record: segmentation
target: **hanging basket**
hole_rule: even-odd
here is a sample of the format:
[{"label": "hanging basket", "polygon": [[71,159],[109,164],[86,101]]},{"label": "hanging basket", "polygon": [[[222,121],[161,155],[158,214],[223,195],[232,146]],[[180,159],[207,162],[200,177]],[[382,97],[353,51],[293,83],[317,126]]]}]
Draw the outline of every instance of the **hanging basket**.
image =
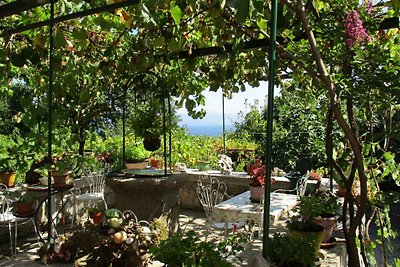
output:
[{"label": "hanging basket", "polygon": [[144,147],[146,150],[151,151],[155,151],[159,149],[161,145],[161,141],[159,137],[149,136],[147,137],[145,137],[143,141]]}]

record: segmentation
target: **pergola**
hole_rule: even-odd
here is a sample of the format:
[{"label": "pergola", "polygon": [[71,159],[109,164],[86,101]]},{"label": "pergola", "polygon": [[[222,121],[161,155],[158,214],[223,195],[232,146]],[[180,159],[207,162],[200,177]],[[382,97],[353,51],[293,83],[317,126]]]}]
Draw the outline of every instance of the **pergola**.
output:
[{"label": "pergola", "polygon": [[[25,0],[17,0],[10,3],[1,5],[0,8],[0,19],[27,11],[46,5],[50,5],[50,19],[34,23],[13,28],[4,29],[2,34],[3,38],[8,38],[13,34],[41,27],[48,26],[50,30],[49,39],[49,54],[50,56],[48,94],[48,152],[48,158],[52,158],[52,151],[53,133],[52,124],[53,94],[54,72],[53,65],[54,35],[53,27],[58,23],[91,15],[114,10],[123,7],[140,4],[139,0],[114,1],[115,3],[57,17],[54,14],[54,6],[59,0],[43,0],[39,1]],[[267,92],[268,98],[267,127],[266,156],[266,165],[271,168],[272,139],[274,99],[275,75],[274,70],[274,66],[276,59],[276,52],[277,34],[276,36],[278,0],[271,0],[272,5],[271,10],[270,39],[255,39],[244,42],[243,50],[250,50],[269,47],[268,91]],[[197,48],[171,53],[168,57],[172,59],[186,59],[211,55],[216,55],[228,53],[232,52],[233,46],[229,43],[225,43],[222,47],[218,46],[202,48]],[[269,251],[269,216],[264,216],[264,227],[263,254],[266,259]],[[264,210],[269,210],[270,206],[270,188],[271,170],[267,169],[266,174]],[[386,19],[381,23],[380,28],[385,29],[395,27],[399,22],[399,18]],[[51,199],[51,176],[49,172],[48,181],[48,198]],[[300,34],[302,35],[296,36],[294,40],[300,40],[306,38],[305,33]],[[49,221],[51,214],[51,201],[49,201],[48,210]],[[48,224],[48,232],[51,233],[51,224]],[[51,237],[49,234],[48,242],[52,243]]]}]

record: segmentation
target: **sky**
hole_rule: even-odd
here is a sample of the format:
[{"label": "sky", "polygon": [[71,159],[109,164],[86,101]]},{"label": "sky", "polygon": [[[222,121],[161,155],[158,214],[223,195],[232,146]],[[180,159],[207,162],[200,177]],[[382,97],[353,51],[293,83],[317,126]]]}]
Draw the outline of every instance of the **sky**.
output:
[{"label": "sky", "polygon": [[[264,106],[266,99],[268,86],[268,82],[260,82],[260,86],[254,88],[246,84],[246,91],[233,94],[232,99],[225,99],[225,125],[233,124],[236,121],[238,113],[241,111],[245,111],[245,103],[246,99],[249,104],[253,104],[255,100],[259,100],[259,106]],[[188,116],[186,109],[179,109],[178,114],[181,118],[179,125],[183,126],[184,125],[189,126],[194,125],[198,126],[205,125],[222,125],[222,100],[221,89],[216,92],[206,91],[204,93],[206,99],[204,108],[208,114],[202,119],[193,119]],[[275,89],[275,95],[279,94],[279,89]]]}]

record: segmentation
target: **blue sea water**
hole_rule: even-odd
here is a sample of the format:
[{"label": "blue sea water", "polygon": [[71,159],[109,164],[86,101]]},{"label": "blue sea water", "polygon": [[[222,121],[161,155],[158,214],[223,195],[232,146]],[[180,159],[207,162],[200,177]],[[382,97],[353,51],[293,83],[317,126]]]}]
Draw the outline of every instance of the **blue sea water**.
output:
[{"label": "blue sea water", "polygon": [[[222,130],[223,132],[222,125],[186,125],[189,131],[189,134],[194,135],[216,136],[218,136],[222,135]],[[230,125],[225,125],[225,131],[232,131],[235,129],[233,124],[228,124]]]}]

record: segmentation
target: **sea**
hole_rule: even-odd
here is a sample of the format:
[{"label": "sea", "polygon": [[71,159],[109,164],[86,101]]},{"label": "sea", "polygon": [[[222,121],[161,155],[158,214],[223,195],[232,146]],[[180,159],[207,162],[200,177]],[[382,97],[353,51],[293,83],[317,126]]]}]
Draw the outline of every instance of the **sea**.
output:
[{"label": "sea", "polygon": [[[186,125],[189,131],[189,134],[194,135],[201,136],[199,135],[210,136],[221,136],[223,131],[223,129],[222,125]],[[231,131],[233,131],[235,128],[233,124],[229,124],[225,125],[225,130],[226,132]]]}]

